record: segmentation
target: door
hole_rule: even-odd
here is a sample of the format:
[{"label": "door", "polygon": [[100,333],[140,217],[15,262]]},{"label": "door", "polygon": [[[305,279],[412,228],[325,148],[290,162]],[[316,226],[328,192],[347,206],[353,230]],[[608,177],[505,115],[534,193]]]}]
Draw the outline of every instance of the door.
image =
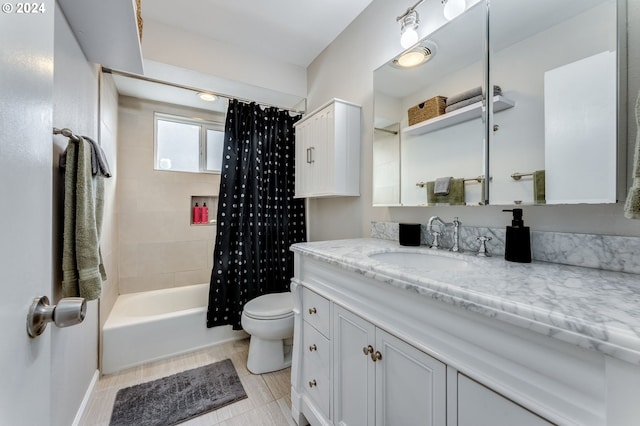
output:
[{"label": "door", "polygon": [[18,14],[15,9],[16,3],[4,5],[0,20],[0,195],[0,271],[2,294],[0,298],[0,338],[2,342],[0,353],[0,425],[46,425],[50,423],[50,329],[35,339],[29,338],[26,331],[26,316],[33,297],[51,294],[51,279],[52,127],[54,0],[45,0],[42,13]]},{"label": "door", "polygon": [[334,333],[333,337],[334,351],[334,424],[344,426],[373,425],[375,420],[375,364],[370,357],[374,350],[375,340],[375,327],[370,323],[339,306],[335,306],[334,313]]},{"label": "door", "polygon": [[446,365],[438,360],[380,329],[376,329],[376,350],[381,353],[381,358],[376,364],[376,426],[407,425],[444,426],[446,422]]},{"label": "door", "polygon": [[509,426],[513,425],[526,426],[549,426],[553,424],[486,387],[458,373],[458,426]]}]

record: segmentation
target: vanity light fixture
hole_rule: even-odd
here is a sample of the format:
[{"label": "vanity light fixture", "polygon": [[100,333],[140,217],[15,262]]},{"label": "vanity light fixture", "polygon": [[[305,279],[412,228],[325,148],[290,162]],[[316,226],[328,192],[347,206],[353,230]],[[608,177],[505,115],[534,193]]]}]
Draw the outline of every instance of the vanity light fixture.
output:
[{"label": "vanity light fixture", "polygon": [[397,17],[396,21],[401,23],[401,35],[400,42],[402,47],[406,49],[418,42],[419,38],[417,31],[419,24],[419,17],[415,8],[425,1],[423,0],[419,0],[417,3],[407,9],[404,14]]},{"label": "vanity light fixture", "polygon": [[200,92],[196,94],[201,100],[209,102],[212,102],[217,100],[217,96],[214,95],[210,93],[202,92]]},{"label": "vanity light fixture", "polygon": [[463,13],[466,9],[466,0],[442,0],[442,4],[444,7],[443,13],[445,18],[450,21]]}]

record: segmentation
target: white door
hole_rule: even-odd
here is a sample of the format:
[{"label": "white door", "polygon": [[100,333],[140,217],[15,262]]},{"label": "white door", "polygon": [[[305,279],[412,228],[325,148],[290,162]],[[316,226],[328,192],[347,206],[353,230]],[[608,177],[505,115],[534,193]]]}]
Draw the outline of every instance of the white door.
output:
[{"label": "white door", "polygon": [[334,347],[334,424],[341,426],[373,425],[375,420],[375,364],[370,357],[375,345],[375,326],[350,312],[338,306],[334,306],[334,333],[333,337]]},{"label": "white door", "polygon": [[0,337],[2,344],[0,351],[0,425],[50,425],[50,329],[36,339],[29,338],[26,331],[26,320],[28,309],[35,296],[51,295],[51,274],[52,132],[52,117],[54,1],[45,0],[42,13],[18,14],[16,9],[17,3],[6,3],[0,16],[0,285]]},{"label": "white door", "polygon": [[403,425],[444,426],[446,422],[446,365],[438,360],[380,329],[376,329],[376,350],[381,353],[381,359],[376,362],[376,426],[384,426]]},{"label": "white door", "polygon": [[458,373],[458,426],[465,426],[548,426],[552,424],[535,414],[486,387]]}]

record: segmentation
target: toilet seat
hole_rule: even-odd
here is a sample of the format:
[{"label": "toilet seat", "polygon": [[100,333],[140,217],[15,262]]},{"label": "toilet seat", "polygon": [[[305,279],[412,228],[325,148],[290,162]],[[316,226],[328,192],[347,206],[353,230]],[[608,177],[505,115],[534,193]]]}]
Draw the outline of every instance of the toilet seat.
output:
[{"label": "toilet seat", "polygon": [[272,320],[285,318],[293,316],[293,300],[291,292],[285,292],[283,293],[275,293],[263,295],[248,302],[244,307],[243,314],[250,318],[264,320]]}]

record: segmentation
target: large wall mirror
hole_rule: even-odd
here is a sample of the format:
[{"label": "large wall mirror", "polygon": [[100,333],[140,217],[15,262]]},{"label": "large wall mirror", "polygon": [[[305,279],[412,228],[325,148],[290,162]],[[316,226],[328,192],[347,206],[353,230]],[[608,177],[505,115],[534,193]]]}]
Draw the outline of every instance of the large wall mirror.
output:
[{"label": "large wall mirror", "polygon": [[[478,1],[463,14],[434,31],[409,51],[430,52],[428,60],[420,65],[404,68],[398,63],[403,59],[398,56],[374,72],[375,128],[373,146],[373,204],[378,206],[481,205],[608,203],[616,202],[618,151],[619,106],[618,7],[616,0],[492,0],[488,9],[485,1]],[[431,108],[442,98],[447,98],[444,110],[430,110],[416,122],[415,107]],[[448,194],[437,193],[446,177]],[[491,105],[494,114],[487,120],[485,104]],[[487,10],[489,14],[489,36],[487,45]],[[492,100],[485,99],[488,91]]]}]

